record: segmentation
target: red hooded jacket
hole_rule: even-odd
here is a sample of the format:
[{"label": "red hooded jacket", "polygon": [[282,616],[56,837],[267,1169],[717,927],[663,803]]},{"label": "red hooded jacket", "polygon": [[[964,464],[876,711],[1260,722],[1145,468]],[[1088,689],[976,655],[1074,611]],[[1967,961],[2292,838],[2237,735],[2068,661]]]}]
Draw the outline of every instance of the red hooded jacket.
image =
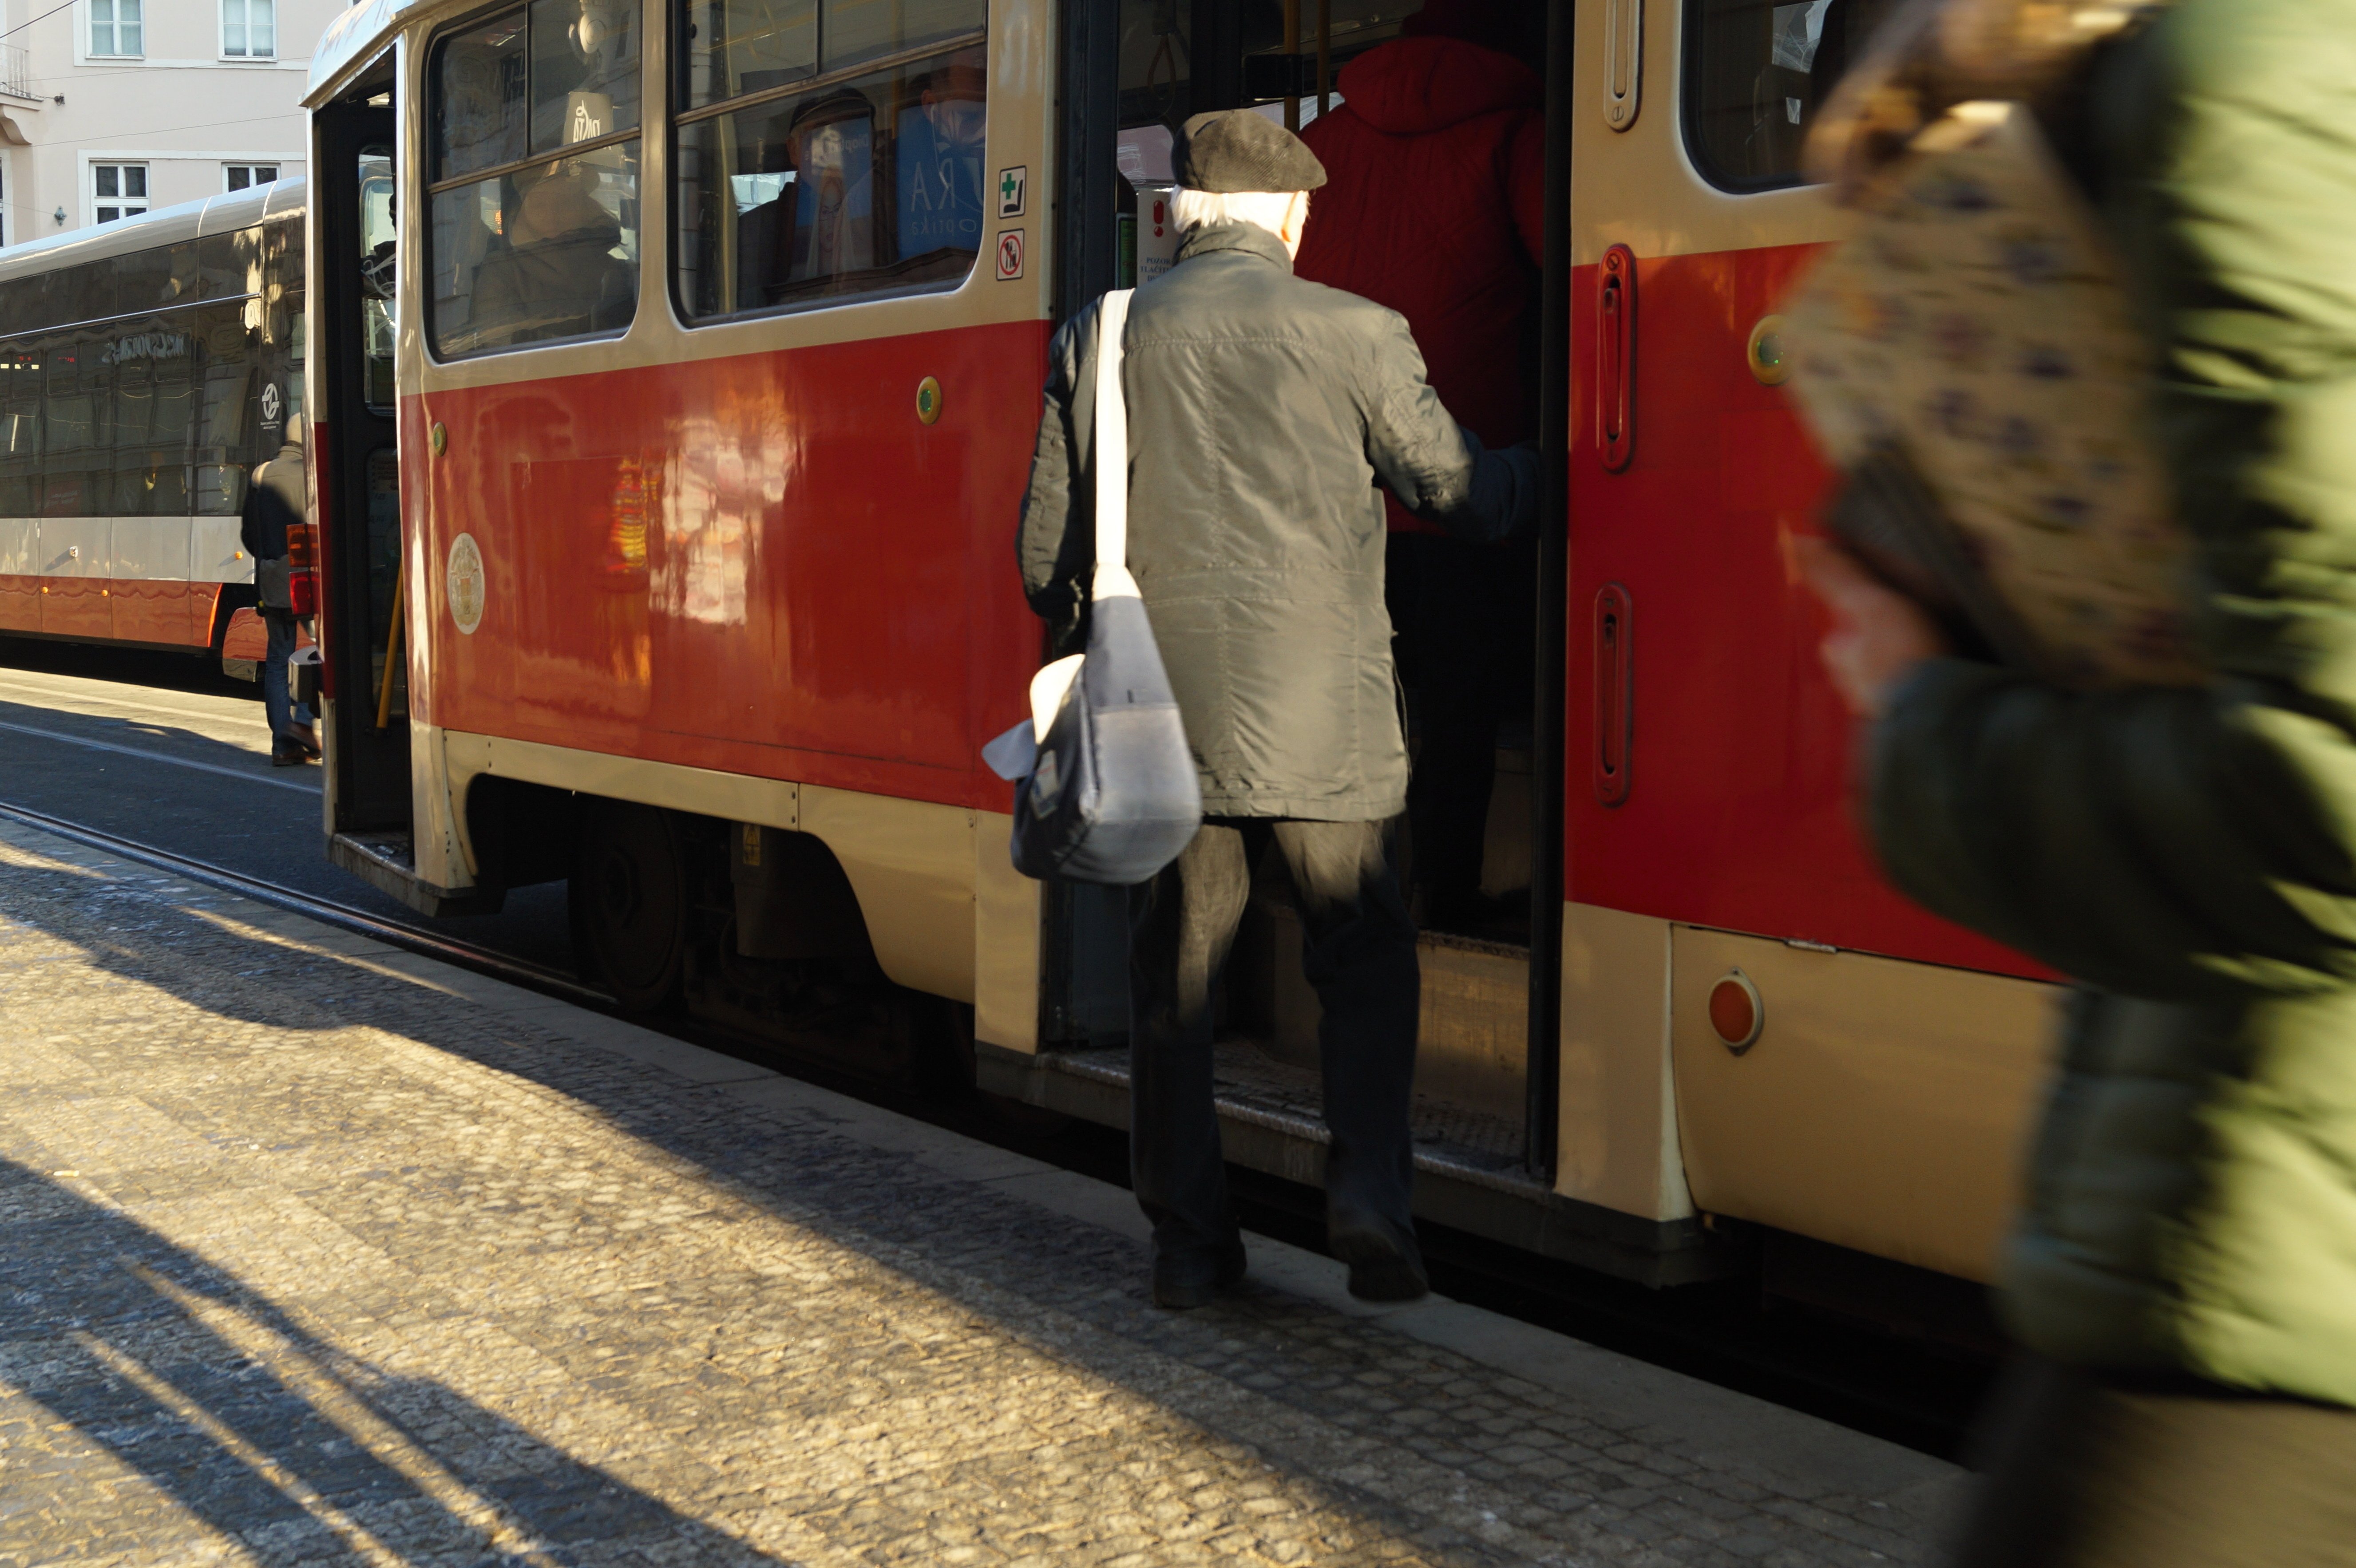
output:
[{"label": "red hooded jacket", "polygon": [[[1295,270],[1298,275],[1364,296],[1403,314],[1427,361],[1429,380],[1450,412],[1490,446],[1507,445],[1536,434],[1534,364],[1529,358],[1543,240],[1543,90],[1537,74],[1510,56],[1448,37],[1404,37],[1362,55],[1340,73],[1335,84],[1345,102],[1312,122],[1301,133],[1325,166],[1329,182],[1314,195]],[[1436,532],[1392,502],[1388,513],[1392,528]]]}]

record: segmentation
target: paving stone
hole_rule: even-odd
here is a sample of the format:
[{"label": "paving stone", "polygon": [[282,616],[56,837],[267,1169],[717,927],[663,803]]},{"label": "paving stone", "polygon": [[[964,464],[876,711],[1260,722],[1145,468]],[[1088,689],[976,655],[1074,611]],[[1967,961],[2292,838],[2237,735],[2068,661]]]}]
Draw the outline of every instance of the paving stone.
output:
[{"label": "paving stone", "polygon": [[[1890,1462],[1890,1496],[1860,1496],[1853,1444],[1824,1477],[1714,1456],[1708,1434],[1664,1434],[1660,1382],[1622,1408],[1579,1377],[1483,1356],[1479,1317],[1355,1313],[1294,1289],[1326,1265],[1253,1242],[1288,1288],[1258,1285],[1190,1315],[1153,1309],[1127,1196],[650,1036],[10,827],[0,843],[0,1564],[1617,1564],[1924,1561],[1948,1482],[1930,1461]],[[1502,1321],[1495,1331],[1571,1369],[1605,1364]],[[1835,1444],[1804,1418],[1767,1410],[1744,1422]]]}]

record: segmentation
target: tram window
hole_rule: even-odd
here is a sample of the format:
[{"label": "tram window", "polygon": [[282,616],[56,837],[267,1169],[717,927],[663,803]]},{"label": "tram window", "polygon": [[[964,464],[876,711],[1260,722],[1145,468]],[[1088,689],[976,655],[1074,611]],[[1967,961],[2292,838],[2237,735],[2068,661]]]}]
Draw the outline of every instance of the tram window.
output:
[{"label": "tram window", "polygon": [[527,154],[526,80],[529,63],[525,45],[527,16],[520,10],[443,41],[436,49],[434,125],[436,145],[435,177],[440,179],[512,163]]},{"label": "tram window", "polygon": [[[983,240],[986,102],[985,0],[917,0],[889,7],[878,0],[841,0],[820,6],[797,0],[690,0],[681,16],[682,98],[691,107],[678,131],[677,282],[681,309],[693,319],[952,285],[969,274]],[[857,62],[938,45],[938,50],[864,73]]]},{"label": "tram window", "polygon": [[430,327],[436,353],[450,357],[625,329],[636,311],[638,250],[638,45],[634,9],[619,0],[536,0],[534,5],[443,41],[435,50],[435,178],[431,189]]},{"label": "tram window", "polygon": [[531,8],[530,149],[537,154],[638,125],[640,56],[637,35],[638,6],[612,0],[542,0]]},{"label": "tram window", "polygon": [[1839,78],[1861,53],[1869,33],[1889,11],[1890,0],[1688,0],[1686,133],[1689,153],[1704,176],[1725,189],[1757,189],[1799,182],[1804,141]]},{"label": "tram window", "polygon": [[393,311],[396,295],[398,252],[393,155],[388,147],[378,145],[362,148],[358,157],[362,283],[359,291],[364,361],[363,397],[369,407],[389,411],[395,401],[395,342]]}]

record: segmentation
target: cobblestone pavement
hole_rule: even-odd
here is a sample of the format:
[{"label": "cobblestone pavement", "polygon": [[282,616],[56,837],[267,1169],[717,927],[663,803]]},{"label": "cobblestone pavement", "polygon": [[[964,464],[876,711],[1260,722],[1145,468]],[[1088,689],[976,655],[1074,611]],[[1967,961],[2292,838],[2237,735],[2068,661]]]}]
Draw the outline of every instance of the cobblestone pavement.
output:
[{"label": "cobblestone pavement", "polygon": [[1920,1560],[1955,1482],[1940,1463],[1447,1302],[1382,1314],[1353,1309],[1328,1263],[1256,1240],[1254,1289],[1193,1315],[1151,1308],[1128,1195],[729,1061],[11,827],[0,847],[0,1563],[1162,1564],[1844,1563]]}]

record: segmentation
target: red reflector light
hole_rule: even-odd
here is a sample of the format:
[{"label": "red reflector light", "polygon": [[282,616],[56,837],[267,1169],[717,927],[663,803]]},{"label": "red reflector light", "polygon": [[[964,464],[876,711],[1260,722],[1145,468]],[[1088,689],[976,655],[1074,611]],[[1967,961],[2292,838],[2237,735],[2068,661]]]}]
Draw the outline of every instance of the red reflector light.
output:
[{"label": "red reflector light", "polygon": [[1757,1040],[1763,1028],[1763,1007],[1756,987],[1739,968],[1718,979],[1709,992],[1707,1008],[1711,1027],[1723,1043],[1739,1055]]}]

